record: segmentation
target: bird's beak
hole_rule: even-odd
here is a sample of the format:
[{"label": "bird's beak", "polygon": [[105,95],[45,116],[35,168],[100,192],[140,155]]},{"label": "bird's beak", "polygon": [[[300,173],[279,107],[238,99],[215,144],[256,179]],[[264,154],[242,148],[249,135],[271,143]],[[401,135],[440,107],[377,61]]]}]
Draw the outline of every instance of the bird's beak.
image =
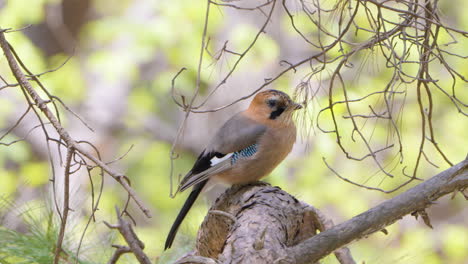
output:
[{"label": "bird's beak", "polygon": [[294,111],[295,110],[298,110],[303,108],[303,106],[301,104],[297,103],[293,103],[292,107]]}]

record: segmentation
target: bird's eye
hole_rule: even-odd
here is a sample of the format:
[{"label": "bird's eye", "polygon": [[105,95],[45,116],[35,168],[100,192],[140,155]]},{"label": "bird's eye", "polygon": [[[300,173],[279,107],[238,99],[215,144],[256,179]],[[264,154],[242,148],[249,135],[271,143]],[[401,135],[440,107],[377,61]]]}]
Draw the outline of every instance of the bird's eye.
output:
[{"label": "bird's eye", "polygon": [[274,99],[269,99],[267,102],[268,106],[270,107],[274,107],[276,105],[277,101]]}]

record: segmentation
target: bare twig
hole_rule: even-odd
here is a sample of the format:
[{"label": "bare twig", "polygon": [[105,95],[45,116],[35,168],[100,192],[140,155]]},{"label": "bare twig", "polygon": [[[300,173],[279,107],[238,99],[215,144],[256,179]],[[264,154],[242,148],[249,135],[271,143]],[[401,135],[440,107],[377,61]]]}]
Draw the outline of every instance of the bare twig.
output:
[{"label": "bare twig", "polygon": [[130,248],[126,246],[114,245],[111,246],[115,248],[117,248],[116,249],[110,259],[107,263],[109,264],[113,264],[117,263],[118,260],[123,254],[132,252]]},{"label": "bare twig", "polygon": [[62,245],[65,233],[66,225],[68,217],[69,209],[69,198],[70,192],[69,187],[70,168],[72,160],[74,154],[74,150],[71,146],[67,150],[67,152],[64,170],[64,175],[63,198],[63,208],[59,233],[55,250],[54,260],[54,264],[59,264],[60,255],[62,250]]},{"label": "bare twig", "polygon": [[[171,168],[171,172],[169,176],[170,178],[170,196],[173,197],[176,195],[173,192],[173,176],[172,178],[173,170],[173,166],[174,160],[178,157],[175,153],[175,148],[183,132],[185,127],[193,105],[198,95],[200,90],[201,74],[201,70],[207,38],[208,23],[209,19],[211,1],[208,0],[206,10],[204,24],[203,32],[201,40],[201,46],[199,58],[198,63],[196,86],[195,91],[188,105],[183,104],[186,112],[183,120],[181,125],[180,125],[178,130],[174,141],[171,147],[170,156]],[[174,90],[174,78],[172,84],[172,90]],[[184,69],[181,69],[176,76],[180,74]]]},{"label": "bare twig", "polygon": [[128,252],[132,252],[141,264],[152,264],[147,256],[143,251],[144,247],[145,247],[142,241],[138,238],[131,225],[126,221],[122,217],[117,206],[115,209],[118,220],[118,224],[112,225],[106,222],[103,223],[111,229],[117,229],[123,237],[127,243],[128,247],[122,246],[113,246],[116,250],[108,263],[111,264],[116,263],[119,257],[123,254]]}]

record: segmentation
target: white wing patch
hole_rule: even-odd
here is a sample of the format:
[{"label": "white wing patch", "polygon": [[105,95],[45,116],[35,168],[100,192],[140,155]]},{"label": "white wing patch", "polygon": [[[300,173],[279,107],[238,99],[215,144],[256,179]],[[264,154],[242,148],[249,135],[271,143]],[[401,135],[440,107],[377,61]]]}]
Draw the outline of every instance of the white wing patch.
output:
[{"label": "white wing patch", "polygon": [[232,153],[228,153],[230,154],[227,154],[223,157],[221,158],[213,157],[210,161],[211,166],[213,166],[217,164],[230,158],[234,154]]}]

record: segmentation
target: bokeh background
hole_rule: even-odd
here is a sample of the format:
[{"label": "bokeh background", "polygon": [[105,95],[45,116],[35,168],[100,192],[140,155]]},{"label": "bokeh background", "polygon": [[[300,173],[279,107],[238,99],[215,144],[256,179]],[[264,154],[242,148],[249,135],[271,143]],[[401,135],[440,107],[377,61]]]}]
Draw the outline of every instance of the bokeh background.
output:
[{"label": "bokeh background", "polygon": [[[187,194],[183,193],[174,199],[169,198],[170,154],[171,146],[185,113],[175,105],[171,96],[171,80],[183,66],[188,69],[176,79],[176,94],[190,98],[195,88],[206,4],[187,0],[169,1],[152,0],[126,1],[92,0],[0,0],[0,27],[24,30],[6,34],[7,38],[30,70],[35,73],[57,69],[41,76],[41,81],[51,93],[57,96],[92,127],[92,132],[65,109],[61,109],[64,126],[74,138],[92,141],[100,150],[104,160],[110,161],[126,155],[111,166],[129,176],[135,189],[151,208],[153,217],[148,219],[133,205],[130,210],[137,224],[136,231],[145,244],[147,254],[159,263],[168,263],[193,248],[197,230],[211,202],[223,188],[218,186],[197,202],[182,226],[173,249],[163,252],[163,244],[167,233]],[[323,133],[316,128],[318,111],[327,105],[327,93],[319,91],[303,112],[297,114],[299,137],[292,153],[266,180],[321,210],[336,223],[342,222],[399,193],[386,194],[357,187],[338,179],[324,164],[323,158],[341,174],[357,182],[385,189],[393,188],[405,180],[400,167],[414,166],[420,134],[419,112],[414,93],[408,93],[402,112],[402,127],[406,159],[395,172],[395,179],[387,179],[372,162],[352,162],[342,154],[333,135]],[[0,263],[48,263],[58,223],[53,211],[50,179],[51,167],[43,133],[38,129],[30,131],[39,121],[29,113],[22,124],[3,140],[7,142],[27,136],[26,140],[9,146],[0,146]],[[350,245],[353,256],[360,263],[468,263],[468,210],[462,194],[442,199],[427,210],[435,229],[428,228],[421,220],[408,216],[387,228],[389,234],[378,233]],[[285,67],[281,60],[296,61],[313,52],[292,30],[288,17],[278,8],[273,15],[271,23],[228,81],[208,100],[205,109],[224,105],[252,91]],[[114,205],[123,206],[126,200],[125,191],[109,177],[105,177],[99,210],[83,236],[91,210],[91,187],[87,173],[73,175],[71,223],[67,229],[65,246],[74,253],[81,243],[79,257],[83,263],[106,263],[113,251],[111,243],[123,243],[119,235],[105,227],[102,221],[115,222]],[[201,73],[200,102],[233,66],[234,57],[225,56],[218,60],[212,59],[228,39],[230,50],[239,51],[247,47],[266,18],[257,13],[212,6],[208,34],[210,41]],[[180,157],[174,161],[174,177],[189,170],[196,157],[213,134],[228,117],[249,105],[247,100],[220,111],[190,116],[182,137],[175,148]],[[435,128],[440,144],[452,162],[457,163],[466,157],[468,143],[466,117],[458,113],[449,100],[438,94],[434,96],[436,103]],[[385,86],[389,76],[378,56],[369,53],[355,57],[360,66],[344,74],[352,95],[369,92],[370,87]],[[27,105],[16,86],[0,90],[0,130],[4,133],[26,109]],[[468,30],[468,7],[463,0],[439,1],[439,8],[447,24],[464,30]],[[306,67],[285,75],[268,87],[282,90],[292,95],[310,69]],[[449,167],[439,155],[430,155],[437,168],[423,161],[417,177],[426,179]],[[369,124],[373,142],[385,142],[388,138],[385,127]],[[0,57],[0,75],[10,82],[14,82],[5,59]],[[462,99],[468,100],[467,84],[459,81],[456,86]],[[467,42],[465,37],[453,50],[466,57]],[[454,67],[467,74],[466,59],[453,60]],[[363,148],[349,141],[347,147],[359,153]],[[122,257],[121,263],[136,263],[131,255]],[[309,82],[312,90],[320,88],[320,79]],[[55,166],[59,166],[58,152],[52,151]],[[441,73],[441,82],[449,85],[450,78]],[[322,263],[337,263],[333,257],[327,257]],[[94,172],[95,184],[101,183],[98,173]],[[356,35],[355,42],[366,38],[361,35]],[[393,156],[389,155],[387,164],[393,164]],[[324,126],[331,125],[324,115]],[[402,191],[418,183],[413,182]],[[323,1],[332,6],[334,1]]]}]

